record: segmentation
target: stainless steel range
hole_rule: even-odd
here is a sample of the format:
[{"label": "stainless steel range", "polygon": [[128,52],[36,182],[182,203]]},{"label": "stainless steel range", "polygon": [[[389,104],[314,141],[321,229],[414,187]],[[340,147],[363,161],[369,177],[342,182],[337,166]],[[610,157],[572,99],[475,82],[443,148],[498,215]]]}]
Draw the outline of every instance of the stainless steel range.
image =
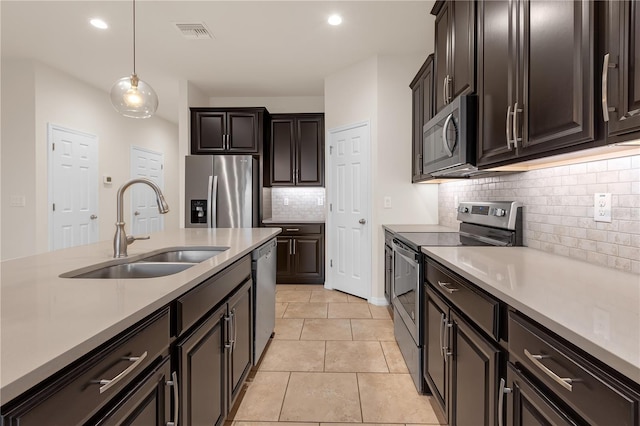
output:
[{"label": "stainless steel range", "polygon": [[424,259],[420,249],[427,246],[522,246],[522,205],[517,202],[461,202],[457,210],[457,219],[461,221],[459,232],[418,232],[396,233],[393,242],[393,263],[394,269],[392,291],[392,303],[394,310],[394,326],[395,336],[411,375],[419,392],[425,392],[422,371],[422,348],[424,344],[422,329],[425,325],[422,310],[424,295],[422,291]]}]

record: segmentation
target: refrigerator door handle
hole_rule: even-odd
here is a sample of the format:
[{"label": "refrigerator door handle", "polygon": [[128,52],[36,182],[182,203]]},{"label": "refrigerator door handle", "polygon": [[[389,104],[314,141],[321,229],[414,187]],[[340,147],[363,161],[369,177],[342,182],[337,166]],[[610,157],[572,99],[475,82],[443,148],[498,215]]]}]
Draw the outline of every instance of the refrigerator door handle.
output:
[{"label": "refrigerator door handle", "polygon": [[209,226],[211,228],[217,228],[217,203],[218,181],[218,176],[212,176],[212,183],[210,188],[209,197],[210,201],[211,199],[210,206],[210,214],[211,222]]},{"label": "refrigerator door handle", "polygon": [[211,228],[211,222],[212,202],[212,198],[211,193],[212,195],[213,181],[214,176],[209,176],[208,178],[207,193],[207,205],[206,222],[207,228]]}]

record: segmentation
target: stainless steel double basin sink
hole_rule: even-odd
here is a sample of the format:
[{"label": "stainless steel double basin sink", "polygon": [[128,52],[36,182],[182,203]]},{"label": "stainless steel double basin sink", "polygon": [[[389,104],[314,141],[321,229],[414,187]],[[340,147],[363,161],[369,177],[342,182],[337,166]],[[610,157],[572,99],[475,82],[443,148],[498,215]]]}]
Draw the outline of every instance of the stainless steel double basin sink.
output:
[{"label": "stainless steel double basin sink", "polygon": [[199,247],[195,248],[175,248],[157,251],[149,255],[138,256],[128,259],[115,260],[90,267],[64,273],[59,277],[66,278],[99,279],[122,279],[155,278],[174,274],[180,272],[226,251],[230,247]]}]

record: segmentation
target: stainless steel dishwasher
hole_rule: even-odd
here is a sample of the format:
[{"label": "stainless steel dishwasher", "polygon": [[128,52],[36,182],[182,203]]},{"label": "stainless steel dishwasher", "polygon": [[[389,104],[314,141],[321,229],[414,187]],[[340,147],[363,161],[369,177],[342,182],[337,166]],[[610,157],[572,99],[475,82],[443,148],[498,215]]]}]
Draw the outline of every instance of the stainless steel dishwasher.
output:
[{"label": "stainless steel dishwasher", "polygon": [[256,366],[268,342],[274,331],[275,323],[275,304],[276,282],[276,257],[277,253],[276,248],[276,239],[275,238],[252,252],[252,270],[254,285],[254,351],[253,362]]}]

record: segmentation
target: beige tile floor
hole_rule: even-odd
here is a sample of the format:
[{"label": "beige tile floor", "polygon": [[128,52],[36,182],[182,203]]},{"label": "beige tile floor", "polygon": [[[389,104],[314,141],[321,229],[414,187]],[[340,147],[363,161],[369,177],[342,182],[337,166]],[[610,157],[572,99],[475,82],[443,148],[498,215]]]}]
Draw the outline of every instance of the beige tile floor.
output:
[{"label": "beige tile floor", "polygon": [[245,393],[230,415],[228,423],[234,426],[275,426],[278,422],[291,426],[339,426],[356,423],[367,426],[398,425],[439,425],[429,396],[419,395],[416,391],[393,335],[393,324],[387,308],[370,305],[362,299],[313,285],[278,285],[276,295],[276,322],[275,335],[267,348],[257,369],[253,371],[247,382]]}]

